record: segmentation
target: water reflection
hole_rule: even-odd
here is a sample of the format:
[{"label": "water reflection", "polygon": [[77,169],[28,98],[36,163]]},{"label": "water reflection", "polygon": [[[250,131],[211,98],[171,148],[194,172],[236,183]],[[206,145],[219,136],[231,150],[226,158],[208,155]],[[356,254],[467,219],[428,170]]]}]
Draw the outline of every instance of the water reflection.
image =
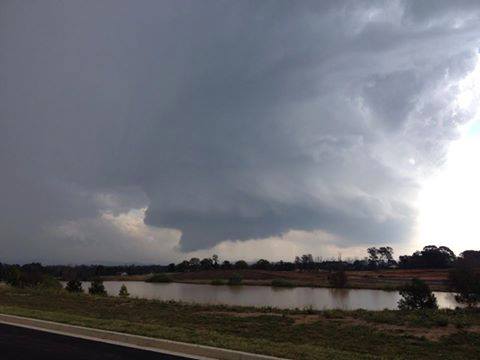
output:
[{"label": "water reflection", "polygon": [[[280,308],[301,309],[307,307],[319,310],[326,309],[343,309],[347,310],[356,309],[378,310],[387,309],[396,309],[400,295],[396,292],[390,292],[378,290],[350,289],[308,288],[277,288],[265,286],[248,286],[244,285],[236,286],[221,286],[175,283],[150,283],[131,281],[125,283],[131,296],[142,298],[214,304],[220,304],[250,306],[262,307],[269,306]],[[436,295],[440,308],[454,308],[458,306],[452,293],[438,292]],[[107,292],[111,295],[117,295],[123,282],[117,281],[104,282]],[[89,283],[82,284],[86,291]]]}]

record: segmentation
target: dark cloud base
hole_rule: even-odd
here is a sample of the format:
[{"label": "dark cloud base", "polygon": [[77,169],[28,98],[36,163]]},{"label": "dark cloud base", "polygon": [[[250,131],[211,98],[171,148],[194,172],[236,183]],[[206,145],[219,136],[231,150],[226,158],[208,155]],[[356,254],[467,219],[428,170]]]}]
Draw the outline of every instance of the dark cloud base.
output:
[{"label": "dark cloud base", "polygon": [[[207,249],[224,240],[242,240],[277,236],[292,230],[322,230],[336,236],[342,244],[405,242],[411,237],[416,215],[414,204],[419,178],[442,162],[447,144],[457,135],[457,126],[469,120],[469,114],[453,107],[459,82],[476,64],[480,28],[478,3],[425,1],[373,2],[369,1],[293,2],[142,1],[93,1],[59,4],[55,0],[38,3],[5,1],[0,4],[0,162],[2,173],[0,180],[0,242],[8,254],[20,253],[33,257],[46,230],[61,224],[95,218],[106,211],[116,214],[147,206],[145,224],[181,230],[181,250]],[[75,240],[71,238],[56,241],[56,248]],[[92,233],[85,243],[99,241]]]}]

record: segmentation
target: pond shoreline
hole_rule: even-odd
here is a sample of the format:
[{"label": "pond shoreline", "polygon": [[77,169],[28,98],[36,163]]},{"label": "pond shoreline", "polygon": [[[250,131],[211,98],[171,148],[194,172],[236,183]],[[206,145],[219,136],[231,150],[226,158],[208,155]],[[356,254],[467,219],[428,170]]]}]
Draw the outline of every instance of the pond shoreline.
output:
[{"label": "pond shoreline", "polygon": [[[168,301],[172,300],[190,303],[227,305],[228,306],[245,306],[277,308],[281,309],[310,308],[317,310],[337,309],[348,310],[364,309],[369,310],[396,309],[400,296],[398,291],[389,291],[374,289],[352,289],[344,288],[340,289],[315,287],[278,287],[242,284],[243,285],[218,285],[180,282],[154,283],[139,281],[105,281],[104,285],[108,294],[114,296],[118,295],[121,287],[124,283],[132,297]],[[440,308],[454,308],[460,305],[455,301],[453,293],[441,292],[435,292]],[[88,292],[89,282],[82,282],[83,290]]]},{"label": "pond shoreline", "polygon": [[[222,280],[227,281],[231,277],[237,274],[242,278],[242,284],[254,286],[271,286],[273,280],[283,280],[288,282],[293,287],[328,288],[332,288],[328,281],[328,271],[307,271],[303,272],[289,271],[254,270],[213,270],[177,273],[164,273],[170,278],[172,282],[198,284],[210,284],[214,281]],[[433,291],[449,292],[448,277],[448,269],[414,269],[410,270],[402,269],[386,269],[388,270],[364,271],[346,271],[347,281],[345,288],[352,289],[366,289],[392,291],[396,291],[405,284],[409,282],[414,278],[419,278],[426,282]],[[148,275],[104,276],[100,277],[105,281],[144,281],[154,274],[146,274]]]}]

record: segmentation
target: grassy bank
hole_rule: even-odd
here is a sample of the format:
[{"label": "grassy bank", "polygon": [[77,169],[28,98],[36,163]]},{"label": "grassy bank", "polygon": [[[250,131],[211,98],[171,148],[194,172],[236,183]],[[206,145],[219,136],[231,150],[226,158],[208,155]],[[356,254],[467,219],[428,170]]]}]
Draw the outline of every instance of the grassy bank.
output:
[{"label": "grassy bank", "polygon": [[2,287],[0,291],[0,312],[110,330],[266,354],[296,359],[370,359],[381,358],[404,359],[451,359],[480,358],[480,311],[446,310],[425,313],[392,311],[326,311],[318,312],[308,309],[295,311],[257,308],[199,305],[136,299],[75,295],[60,291],[25,290]]},{"label": "grassy bank", "polygon": [[[242,279],[242,284],[247,285],[256,285],[271,286],[273,281],[277,282],[280,281],[290,286],[299,287],[331,287],[328,279],[329,271],[306,271],[302,272],[292,271],[282,271],[260,270],[247,269],[243,270],[226,270],[219,269],[212,270],[189,272],[181,272],[168,274],[169,279],[174,282],[192,283],[199,284],[210,284],[214,281],[218,283],[223,282],[227,283],[230,278],[238,273]],[[347,288],[366,289],[395,290],[409,282],[414,278],[419,278],[426,282],[433,291],[449,291],[448,280],[448,270],[442,269],[386,269],[388,270],[368,271],[347,271]],[[144,281],[152,275],[134,275],[132,276],[118,276],[102,277],[106,281],[110,280],[125,281],[133,280],[140,281]]]}]

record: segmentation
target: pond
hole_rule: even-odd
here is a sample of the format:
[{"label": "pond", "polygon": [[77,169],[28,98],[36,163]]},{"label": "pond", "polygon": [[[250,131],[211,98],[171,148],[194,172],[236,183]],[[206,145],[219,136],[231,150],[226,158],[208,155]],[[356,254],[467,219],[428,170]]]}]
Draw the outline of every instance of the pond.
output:
[{"label": "pond", "polygon": [[[267,286],[254,286],[246,285],[232,286],[224,285],[216,286],[212,285],[177,283],[149,283],[138,281],[123,282],[119,281],[105,281],[104,285],[109,295],[117,295],[122,284],[126,285],[131,296],[140,298],[166,300],[212,304],[220,304],[261,307],[266,306],[289,309],[310,307],[317,310],[328,309],[341,309],[345,310],[362,309],[371,310],[396,309],[400,296],[398,292],[392,291],[357,289],[340,289],[300,287],[292,288],[278,288]],[[458,305],[452,293],[442,292],[435,292],[440,308],[454,308]],[[87,291],[89,283],[85,282],[81,285]]]}]

